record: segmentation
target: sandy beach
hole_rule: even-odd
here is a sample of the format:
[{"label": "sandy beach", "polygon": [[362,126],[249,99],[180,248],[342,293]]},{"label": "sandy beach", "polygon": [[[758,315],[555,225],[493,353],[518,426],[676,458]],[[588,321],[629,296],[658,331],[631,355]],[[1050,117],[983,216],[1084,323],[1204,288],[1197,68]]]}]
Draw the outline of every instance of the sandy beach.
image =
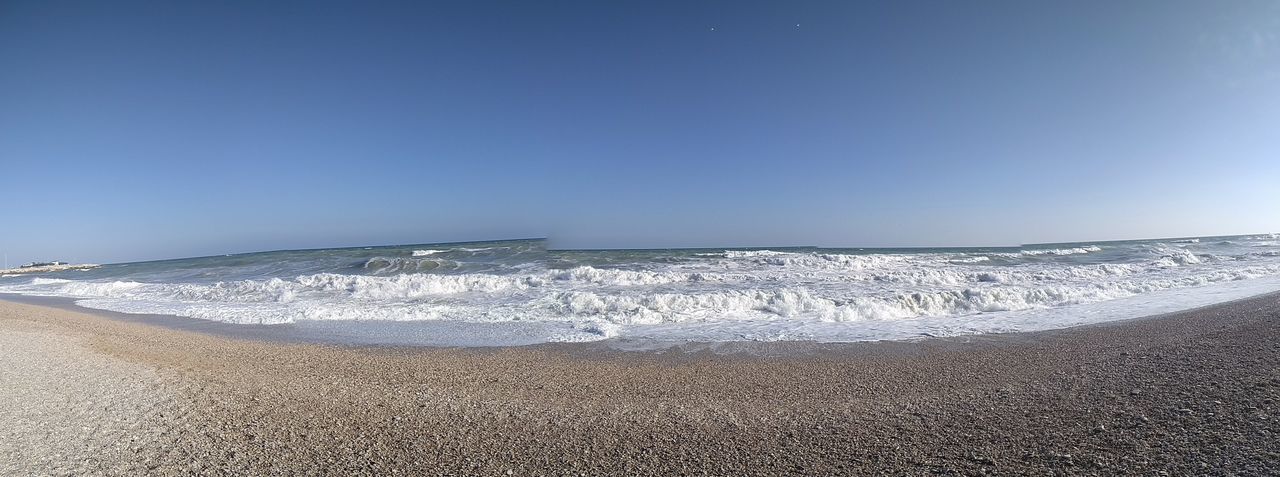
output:
[{"label": "sandy beach", "polygon": [[1269,295],[1160,317],[1046,332],[906,342],[737,346],[730,354],[699,347],[651,352],[619,351],[600,344],[458,349],[371,347],[265,342],[124,321],[49,307],[0,302],[0,474],[314,474],[647,475],[1030,473],[1101,474],[1272,474],[1280,472],[1280,452],[1273,443],[1280,430],[1280,294]]},{"label": "sandy beach", "polygon": [[1280,133],[1280,0],[1139,2],[392,2],[362,3],[18,1],[0,3],[0,408],[0,476],[858,476],[895,475],[1280,476]]}]

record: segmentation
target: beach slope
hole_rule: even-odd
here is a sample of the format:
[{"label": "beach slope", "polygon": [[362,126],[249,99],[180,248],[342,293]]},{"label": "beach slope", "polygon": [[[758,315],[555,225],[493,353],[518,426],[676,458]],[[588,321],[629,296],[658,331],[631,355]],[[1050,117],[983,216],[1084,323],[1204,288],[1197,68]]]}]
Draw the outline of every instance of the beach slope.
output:
[{"label": "beach slope", "polygon": [[37,306],[0,302],[0,430],[0,474],[91,473],[210,474],[285,473],[384,474],[697,474],[1034,473],[1226,473],[1256,475],[1280,473],[1280,453],[1274,444],[1280,428],[1280,293],[1165,316],[1048,332],[938,340],[830,345],[759,345],[720,355],[705,347],[651,352],[622,352],[599,344],[477,349],[359,347],[279,343],[216,336]]}]

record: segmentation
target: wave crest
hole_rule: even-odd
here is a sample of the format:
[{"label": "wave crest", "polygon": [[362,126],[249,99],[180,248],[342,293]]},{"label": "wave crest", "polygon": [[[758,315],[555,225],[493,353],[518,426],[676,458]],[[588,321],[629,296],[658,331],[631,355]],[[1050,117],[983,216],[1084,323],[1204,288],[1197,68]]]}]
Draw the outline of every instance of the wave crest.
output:
[{"label": "wave crest", "polygon": [[374,274],[383,275],[397,273],[415,273],[428,272],[451,271],[460,269],[462,264],[451,260],[422,258],[394,257],[375,257],[364,261],[363,268]]}]

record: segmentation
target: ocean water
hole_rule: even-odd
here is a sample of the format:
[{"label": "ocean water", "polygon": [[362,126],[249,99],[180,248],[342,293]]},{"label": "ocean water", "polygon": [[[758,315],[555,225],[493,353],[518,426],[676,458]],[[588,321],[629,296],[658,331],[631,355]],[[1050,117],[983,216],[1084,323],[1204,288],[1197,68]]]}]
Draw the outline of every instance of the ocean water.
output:
[{"label": "ocean water", "polygon": [[529,240],[268,252],[110,265],[91,270],[28,276],[0,276],[0,292],[73,298],[79,306],[122,312],[172,315],[239,324],[282,324],[359,334],[361,330],[413,330],[396,342],[506,344],[609,339],[684,341],[790,340],[855,341],[1049,329],[1173,311],[1280,289],[1280,235],[1262,235],[1040,245],[1002,248],[872,249],[795,248],[550,251],[543,240]]}]

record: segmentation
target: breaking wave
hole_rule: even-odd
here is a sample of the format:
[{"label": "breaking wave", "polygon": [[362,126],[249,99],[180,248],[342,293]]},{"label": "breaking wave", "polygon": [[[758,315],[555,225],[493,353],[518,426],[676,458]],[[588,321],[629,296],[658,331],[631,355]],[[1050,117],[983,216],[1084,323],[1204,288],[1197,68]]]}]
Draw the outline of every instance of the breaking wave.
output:
[{"label": "breaking wave", "polygon": [[1049,249],[1025,250],[1017,253],[1024,256],[1057,255],[1069,255],[1084,254],[1102,251],[1102,248],[1094,245],[1083,247],[1077,247],[1061,249]]},{"label": "breaking wave", "polygon": [[401,257],[375,257],[369,259],[363,264],[363,268],[375,274],[410,273],[455,270],[461,267],[459,262],[449,260]]},{"label": "breaking wave", "polygon": [[[856,323],[912,329],[914,320],[953,320],[971,324],[980,316],[1010,317],[1026,311],[1068,309],[1167,291],[1280,276],[1280,248],[1269,235],[1224,240],[1106,243],[1019,249],[946,249],[903,251],[805,249],[696,251],[595,251],[557,254],[527,243],[290,252],[287,257],[269,254],[196,259],[176,264],[127,264],[88,272],[41,277],[3,277],[0,291],[73,298],[85,306],[134,313],[160,313],[239,323],[283,323],[313,321],[453,321],[499,323],[559,323],[545,340],[576,341],[626,335],[644,327],[688,326],[701,332],[768,323],[769,333],[730,334],[768,339],[799,339],[811,335],[794,331],[821,324],[830,330]],[[1003,318],[1001,330],[1019,329],[1016,320]]]},{"label": "breaking wave", "polygon": [[[486,298],[468,306],[474,310],[501,302],[501,297],[526,296],[529,308],[539,319],[598,319],[617,324],[632,325],[720,319],[799,318],[828,321],[893,320],[932,316],[1025,310],[1108,300],[1152,291],[1239,280],[1280,273],[1280,264],[1157,279],[1132,279],[1143,270],[1132,265],[1101,265],[1058,270],[961,272],[949,270],[905,270],[871,276],[870,281],[881,284],[945,286],[951,289],[893,293],[891,286],[878,293],[833,293],[821,287],[805,288],[795,285],[772,289],[757,288],[656,291],[651,286],[684,283],[746,282],[739,278],[698,273],[649,272],[585,267],[534,274],[492,275],[487,274],[366,276],[325,273],[300,276],[293,279],[242,280],[207,284],[158,284],[129,281],[91,282],[37,278],[31,285],[51,294],[84,298],[112,298],[184,303],[296,303],[311,300],[318,304],[362,302],[404,305],[427,302],[446,303],[440,299],[468,293]],[[357,310],[344,315],[331,306],[317,308],[295,319],[368,319],[369,313]],[[422,311],[392,319],[436,319]]]}]

